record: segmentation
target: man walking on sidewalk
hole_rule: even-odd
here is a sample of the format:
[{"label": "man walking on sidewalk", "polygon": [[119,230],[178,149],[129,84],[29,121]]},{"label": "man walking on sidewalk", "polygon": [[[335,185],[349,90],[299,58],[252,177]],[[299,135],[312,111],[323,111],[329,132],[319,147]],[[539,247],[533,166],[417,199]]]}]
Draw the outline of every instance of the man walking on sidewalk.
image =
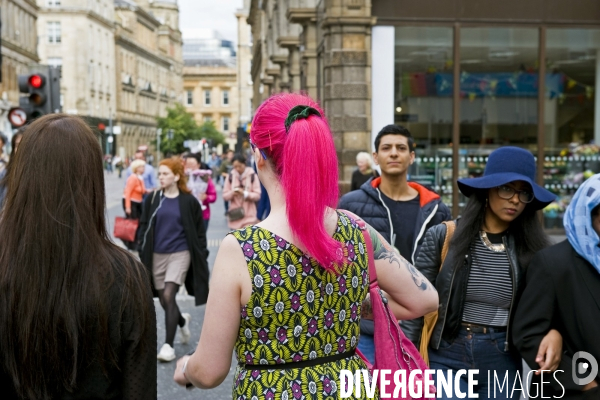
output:
[{"label": "man walking on sidewalk", "polygon": [[[338,208],[348,210],[362,218],[383,236],[405,259],[414,264],[425,233],[430,227],[452,218],[448,208],[441,200],[439,195],[419,184],[407,181],[408,169],[414,161],[414,142],[410,133],[406,128],[395,125],[387,125],[378,134],[375,140],[374,162],[381,167],[381,177],[371,178],[357,190],[346,194],[341,198]],[[361,324],[361,338],[358,345],[359,349],[373,362],[374,355],[373,336],[373,321],[362,319]]]}]

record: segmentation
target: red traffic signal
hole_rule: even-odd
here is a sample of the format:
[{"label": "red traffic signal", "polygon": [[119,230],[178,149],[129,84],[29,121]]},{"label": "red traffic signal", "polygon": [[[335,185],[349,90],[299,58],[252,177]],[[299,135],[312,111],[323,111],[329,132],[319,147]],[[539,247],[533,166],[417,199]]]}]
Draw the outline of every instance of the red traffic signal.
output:
[{"label": "red traffic signal", "polygon": [[28,81],[29,85],[35,89],[39,89],[44,86],[45,83],[45,79],[43,75],[38,74],[34,74],[29,77]]}]

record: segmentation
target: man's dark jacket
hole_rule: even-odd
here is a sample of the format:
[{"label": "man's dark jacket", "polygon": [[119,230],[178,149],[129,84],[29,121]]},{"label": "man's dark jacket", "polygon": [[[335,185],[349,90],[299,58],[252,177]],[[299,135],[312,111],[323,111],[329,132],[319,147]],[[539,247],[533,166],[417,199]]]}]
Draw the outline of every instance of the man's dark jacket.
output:
[{"label": "man's dark jacket", "polygon": [[[195,196],[181,191],[178,197],[182,223],[191,258],[191,264],[186,276],[185,284],[188,294],[195,296],[195,306],[206,304],[209,287],[209,271],[207,261],[207,243],[202,211],[200,204]],[[143,202],[143,207],[138,234],[138,240],[142,245],[140,252],[140,259],[148,270],[150,278],[152,274],[154,245],[154,237],[156,221],[156,212],[161,200],[161,192],[154,192],[154,194],[146,196]],[[154,287],[152,279],[153,292]]]},{"label": "man's dark jacket", "polygon": [[415,241],[411,255],[402,254],[408,261],[414,264],[420,247],[423,241],[425,233],[429,228],[451,219],[451,215],[449,209],[441,200],[439,195],[414,182],[408,182],[409,186],[418,191],[420,198],[420,209],[416,225],[411,227],[392,227],[391,215],[382,199],[379,187],[382,178],[372,178],[361,186],[359,190],[349,192],[341,198],[338,207],[352,212],[363,219],[377,231],[392,245],[391,236],[392,229],[413,229]]},{"label": "man's dark jacket", "polygon": [[[377,231],[393,246],[391,235],[393,229],[391,215],[381,196],[379,188],[381,177],[372,178],[361,186],[359,190],[349,192],[340,199],[338,208],[350,211],[362,218]],[[451,219],[450,211],[437,194],[414,182],[408,182],[409,186],[418,191],[420,200],[420,209],[415,227],[396,227],[396,229],[413,229],[415,240],[411,255],[401,255],[414,264],[425,233],[429,228]],[[362,334],[373,335],[374,329],[372,321],[363,319],[360,325]]]}]

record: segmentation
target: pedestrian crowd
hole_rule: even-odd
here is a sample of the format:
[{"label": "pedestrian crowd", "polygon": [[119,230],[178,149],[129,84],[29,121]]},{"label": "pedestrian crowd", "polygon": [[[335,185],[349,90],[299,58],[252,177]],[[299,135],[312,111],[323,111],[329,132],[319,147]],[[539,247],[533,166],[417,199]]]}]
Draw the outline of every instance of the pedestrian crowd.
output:
[{"label": "pedestrian crowd", "polygon": [[[577,191],[563,218],[567,239],[552,246],[537,213],[556,198],[536,182],[536,162],[530,151],[506,145],[490,153],[483,176],[459,179],[456,185],[468,201],[456,220],[435,190],[410,180],[408,172],[415,159],[415,143],[408,129],[394,124],[383,127],[375,137],[373,153],[359,152],[349,192],[340,197],[338,160],[333,136],[322,108],[307,95],[290,93],[271,96],[255,112],[246,153],[212,152],[205,163],[197,152],[164,159],[154,167],[141,150],[130,160],[103,153],[91,129],[78,117],[58,113],[42,117],[13,134],[10,158],[0,151],[0,384],[9,399],[156,399],[156,359],[166,363],[178,359],[173,378],[178,385],[208,389],[220,385],[230,373],[232,352],[235,358],[232,399],[337,399],[340,395],[340,371],[370,370],[387,364],[399,347],[403,355],[396,368],[407,368],[406,354],[439,373],[479,369],[474,392],[486,399],[495,376],[507,377],[509,387],[522,372],[524,360],[534,372],[531,384],[547,395],[570,399],[600,399],[599,375],[586,382],[576,379],[578,353],[583,352],[600,361],[600,190],[600,174],[590,177]],[[123,212],[115,225],[126,250],[112,242],[105,223],[105,191],[103,171],[124,173]],[[197,305],[207,306],[197,348],[187,355],[175,354],[174,343],[179,328],[181,344],[190,342],[192,313],[180,312],[176,294],[185,289]],[[220,185],[230,232],[223,239],[211,269],[208,264],[207,230]],[[165,342],[157,338],[154,296],[164,310]],[[467,376],[457,377],[455,390],[469,391]],[[493,398],[518,398],[520,391],[503,390]],[[403,340],[392,342],[382,339],[393,331]],[[462,398],[444,391],[437,398]],[[384,314],[391,318],[396,330],[385,324]],[[1,150],[9,140],[0,135]]]}]

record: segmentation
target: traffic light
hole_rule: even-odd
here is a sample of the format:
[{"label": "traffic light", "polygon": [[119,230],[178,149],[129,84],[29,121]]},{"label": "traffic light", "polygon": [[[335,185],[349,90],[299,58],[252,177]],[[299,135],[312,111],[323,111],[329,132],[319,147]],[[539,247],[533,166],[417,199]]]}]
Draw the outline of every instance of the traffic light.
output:
[{"label": "traffic light", "polygon": [[35,71],[27,75],[18,75],[18,83],[20,92],[27,95],[20,97],[19,104],[26,114],[28,122],[41,116],[55,112],[60,112],[61,108],[60,103],[60,70],[56,67],[35,67]]}]

